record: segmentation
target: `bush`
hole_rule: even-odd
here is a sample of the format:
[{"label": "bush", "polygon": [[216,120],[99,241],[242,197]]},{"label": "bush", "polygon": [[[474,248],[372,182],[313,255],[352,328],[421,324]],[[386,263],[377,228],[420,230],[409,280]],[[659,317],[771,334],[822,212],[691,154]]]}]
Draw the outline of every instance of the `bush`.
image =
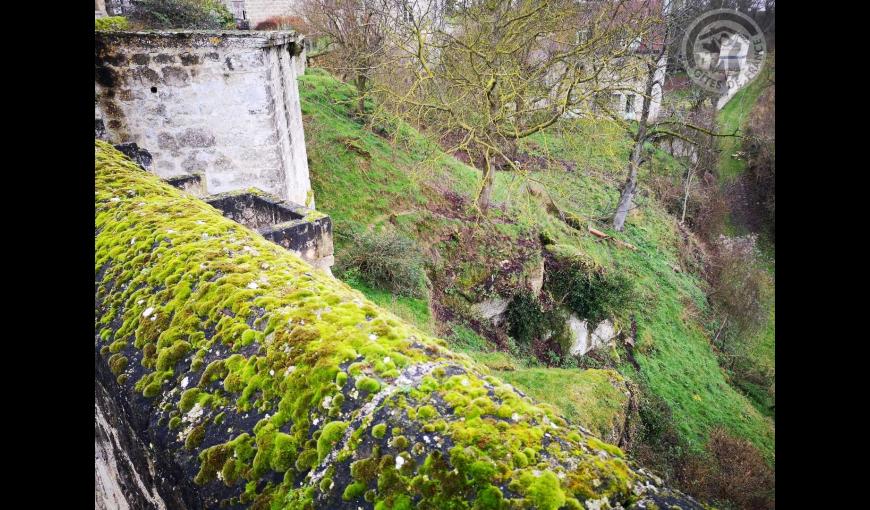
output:
[{"label": "bush", "polygon": [[672,480],[684,460],[688,446],[681,437],[673,420],[671,409],[665,400],[651,390],[645,382],[641,380],[637,385],[633,395],[636,400],[639,423],[637,428],[634,442],[630,444],[631,452],[639,463],[660,473],[668,480]]},{"label": "bush", "polygon": [[220,0],[133,0],[130,19],[143,28],[158,29],[234,29],[236,24],[234,16]]},{"label": "bush", "polygon": [[306,35],[310,31],[304,20],[298,16],[273,16],[259,23],[255,26],[255,30],[295,30]]},{"label": "bush", "polygon": [[691,457],[686,463],[682,476],[682,484],[687,491],[702,499],[716,503],[723,508],[755,509],[762,510],[775,508],[775,479],[773,471],[766,463],[758,450],[748,441],[734,437],[722,428],[715,428],[710,433],[704,455]]},{"label": "bush", "polygon": [[747,338],[765,325],[768,318],[768,306],[773,294],[773,282],[771,276],[760,264],[755,235],[733,238],[721,236],[716,246],[717,250],[712,262],[709,281],[711,285],[710,297],[717,310],[724,314],[730,322],[729,330],[734,337]]},{"label": "bush", "polygon": [[509,327],[509,335],[522,344],[530,344],[533,340],[543,337],[549,331],[550,321],[547,315],[543,310],[539,299],[531,293],[526,291],[515,295],[508,305],[506,312],[506,317]]},{"label": "bush", "polygon": [[609,273],[577,257],[558,260],[552,258],[545,276],[545,288],[552,294],[555,301],[564,304],[566,308],[573,312],[579,317],[587,319],[593,324],[614,316],[631,305],[634,300],[634,283],[629,277],[621,273]]},{"label": "bush", "polygon": [[117,16],[107,17],[95,18],[95,31],[111,31],[126,30],[129,25],[127,20],[125,17]]},{"label": "bush", "polygon": [[347,280],[357,280],[369,285],[396,293],[412,297],[423,296],[424,280],[423,259],[414,241],[391,229],[380,231],[367,230],[359,232],[351,232],[348,236],[349,241],[337,254],[335,270],[338,277]]}]

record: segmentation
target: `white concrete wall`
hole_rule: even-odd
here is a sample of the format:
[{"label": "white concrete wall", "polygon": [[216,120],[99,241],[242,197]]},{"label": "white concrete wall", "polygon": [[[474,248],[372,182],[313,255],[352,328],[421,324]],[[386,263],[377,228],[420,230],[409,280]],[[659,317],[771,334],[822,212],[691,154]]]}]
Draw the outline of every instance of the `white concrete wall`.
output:
[{"label": "white concrete wall", "polygon": [[244,5],[247,18],[250,22],[250,29],[255,28],[256,24],[265,20],[273,16],[289,16],[296,5],[296,1],[292,0],[245,0]]},{"label": "white concrete wall", "polygon": [[207,192],[212,193],[255,187],[302,205],[313,206],[296,78],[296,58],[289,50],[297,48],[295,36],[286,32],[186,33],[174,32],[143,34],[124,33],[102,34],[96,44],[97,58],[103,64],[97,68],[95,117],[102,117],[108,138],[113,143],[134,142],[154,155],[152,171],[163,177],[197,173],[203,174]]}]

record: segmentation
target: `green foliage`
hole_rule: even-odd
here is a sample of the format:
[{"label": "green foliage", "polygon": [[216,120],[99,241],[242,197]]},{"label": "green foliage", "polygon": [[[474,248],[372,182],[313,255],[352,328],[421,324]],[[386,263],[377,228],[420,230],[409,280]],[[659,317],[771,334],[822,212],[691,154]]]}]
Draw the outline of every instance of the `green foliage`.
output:
[{"label": "green foliage", "polygon": [[411,297],[422,296],[424,275],[422,257],[414,241],[392,229],[377,230],[365,230],[348,233],[348,242],[336,258],[335,271],[339,278],[352,280],[359,279],[370,285],[390,290],[395,293]]},{"label": "green foliage", "polygon": [[128,29],[129,24],[126,18],[121,16],[113,16],[107,17],[95,18],[95,31],[120,31]]},{"label": "green foliage", "polygon": [[514,296],[508,305],[505,315],[509,325],[509,332],[512,337],[522,344],[529,344],[534,340],[547,334],[553,324],[548,313],[543,310],[541,302],[531,292],[523,291]]},{"label": "green foliage", "polygon": [[631,308],[633,299],[633,282],[629,276],[622,272],[607,272],[579,258],[570,258],[554,261],[546,273],[545,286],[553,295],[555,300],[562,303],[579,317],[588,319],[593,325],[607,318],[611,318]]},{"label": "green foliage", "polygon": [[235,29],[235,18],[225,5],[218,0],[134,0],[129,18],[137,24],[150,29]]}]

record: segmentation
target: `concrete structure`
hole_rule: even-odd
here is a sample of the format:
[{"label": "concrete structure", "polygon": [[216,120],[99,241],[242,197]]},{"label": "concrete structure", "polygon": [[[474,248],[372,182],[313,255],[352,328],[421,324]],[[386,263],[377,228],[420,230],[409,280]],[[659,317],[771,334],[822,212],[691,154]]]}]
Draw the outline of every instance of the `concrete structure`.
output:
[{"label": "concrete structure", "polygon": [[103,32],[95,34],[95,135],[116,144],[132,142],[149,151],[154,158],[150,170],[163,177],[173,177],[183,174],[201,174],[207,194],[255,187],[306,207],[314,208],[309,178],[298,90],[296,79],[304,70],[302,37],[293,32],[217,31],[161,31],[157,32]]},{"label": "concrete structure", "polygon": [[222,193],[205,197],[206,202],[222,212],[224,216],[258,232],[265,238],[293,252],[314,267],[331,273],[330,269],[334,262],[332,226],[330,217],[324,214],[275,197],[252,188],[251,190]]}]

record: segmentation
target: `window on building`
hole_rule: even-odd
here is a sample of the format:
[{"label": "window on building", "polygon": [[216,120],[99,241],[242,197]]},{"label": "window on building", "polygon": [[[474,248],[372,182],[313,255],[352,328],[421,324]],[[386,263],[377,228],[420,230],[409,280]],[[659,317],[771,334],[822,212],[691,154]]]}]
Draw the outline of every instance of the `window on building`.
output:
[{"label": "window on building", "polygon": [[618,112],[621,100],[621,95],[619,94],[612,94],[611,96],[611,100],[610,107],[614,112]]},{"label": "window on building", "polygon": [[625,113],[631,114],[635,113],[635,95],[631,94],[626,94]]}]

